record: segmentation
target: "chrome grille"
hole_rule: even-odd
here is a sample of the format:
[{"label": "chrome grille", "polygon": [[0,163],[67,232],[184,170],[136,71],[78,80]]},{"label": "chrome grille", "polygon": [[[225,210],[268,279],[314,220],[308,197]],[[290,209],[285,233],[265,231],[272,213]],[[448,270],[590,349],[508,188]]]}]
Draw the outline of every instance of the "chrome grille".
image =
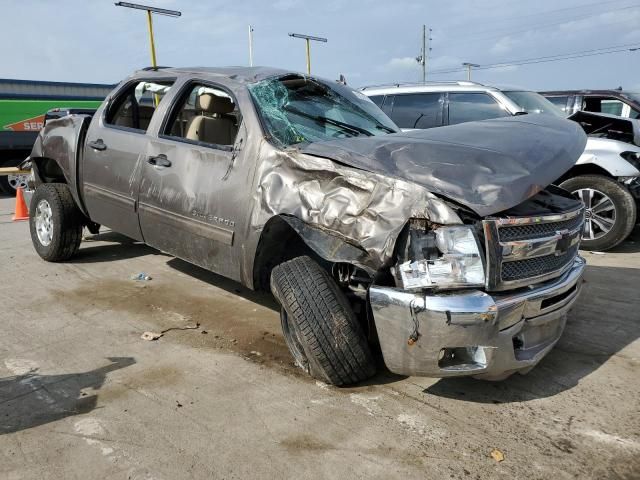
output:
[{"label": "chrome grille", "polygon": [[583,223],[582,217],[578,215],[570,219],[562,221],[549,223],[536,223],[511,226],[504,226],[499,229],[500,241],[524,240],[528,239],[541,238],[555,234],[556,231],[569,230],[573,230]]},{"label": "chrome grille", "polygon": [[579,247],[575,246],[564,254],[560,256],[553,254],[521,260],[502,263],[502,280],[507,281],[526,279],[542,275],[559,270],[570,260],[572,264]]},{"label": "chrome grille", "polygon": [[487,256],[487,289],[497,291],[516,288],[548,280],[559,276],[572,266],[578,251],[584,218],[584,207],[569,212],[544,216],[508,218],[492,218],[483,221]]}]

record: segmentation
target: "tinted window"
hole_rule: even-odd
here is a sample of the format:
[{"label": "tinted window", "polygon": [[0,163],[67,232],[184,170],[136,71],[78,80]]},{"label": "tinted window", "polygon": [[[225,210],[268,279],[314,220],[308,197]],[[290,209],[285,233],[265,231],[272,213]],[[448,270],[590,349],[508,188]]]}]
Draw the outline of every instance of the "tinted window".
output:
[{"label": "tinted window", "polygon": [[393,108],[391,116],[392,120],[401,128],[410,129],[423,129],[442,126],[442,114],[441,93],[421,93],[419,94],[414,94],[396,95],[393,104]]},{"label": "tinted window", "polygon": [[384,99],[384,95],[376,95],[374,96],[370,96],[369,98],[379,107],[381,107]]},{"label": "tinted window", "polygon": [[449,124],[457,124],[466,122],[482,120],[507,116],[511,115],[501,108],[499,104],[494,99],[488,95],[483,93],[449,93]]},{"label": "tinted window", "polygon": [[153,114],[160,101],[173,85],[173,81],[163,82],[149,82],[143,81],[132,84],[121,93],[116,98],[106,115],[106,123],[112,125],[131,128],[142,131],[146,131],[148,127]]},{"label": "tinted window", "polygon": [[556,96],[552,97],[547,97],[548,100],[555,105],[561,109],[563,110],[561,111],[567,112],[567,108],[568,96]]},{"label": "tinted window", "polygon": [[619,100],[609,97],[585,97],[582,109],[591,112],[596,112],[620,116],[624,105],[624,103]]}]

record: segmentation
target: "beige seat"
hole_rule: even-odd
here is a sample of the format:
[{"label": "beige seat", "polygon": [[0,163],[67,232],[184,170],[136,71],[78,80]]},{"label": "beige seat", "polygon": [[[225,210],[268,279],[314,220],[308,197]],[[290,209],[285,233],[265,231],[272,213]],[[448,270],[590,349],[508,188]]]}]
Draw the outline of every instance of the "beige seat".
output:
[{"label": "beige seat", "polygon": [[208,93],[204,93],[197,97],[196,104],[196,115],[190,122],[187,128],[186,138],[207,143],[221,145],[233,145],[237,132],[237,128],[234,120],[226,115],[234,111],[234,105],[230,98],[218,96]]}]

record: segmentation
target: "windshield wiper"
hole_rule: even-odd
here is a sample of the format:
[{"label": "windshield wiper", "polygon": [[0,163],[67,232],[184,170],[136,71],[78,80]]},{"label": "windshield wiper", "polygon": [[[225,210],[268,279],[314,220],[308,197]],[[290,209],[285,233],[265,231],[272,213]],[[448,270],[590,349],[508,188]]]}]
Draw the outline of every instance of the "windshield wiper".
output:
[{"label": "windshield wiper", "polygon": [[398,133],[397,131],[393,129],[382,124],[376,124],[376,128],[386,131],[388,133]]},{"label": "windshield wiper", "polygon": [[319,123],[324,124],[330,124],[339,127],[356,135],[363,134],[369,136],[373,136],[374,134],[364,128],[333,119],[326,117],[313,115],[296,109],[285,105],[283,108],[288,111],[295,114],[300,115],[313,120]]}]

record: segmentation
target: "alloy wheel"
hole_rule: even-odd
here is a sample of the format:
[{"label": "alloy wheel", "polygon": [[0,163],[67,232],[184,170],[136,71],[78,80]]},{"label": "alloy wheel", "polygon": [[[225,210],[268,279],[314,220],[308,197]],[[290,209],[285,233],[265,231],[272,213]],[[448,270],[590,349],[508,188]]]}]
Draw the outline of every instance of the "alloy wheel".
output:
[{"label": "alloy wheel", "polygon": [[588,240],[596,240],[608,234],[615,224],[617,213],[615,206],[611,198],[602,192],[591,188],[584,188],[573,192],[585,204],[585,221],[583,233],[583,239]]}]

